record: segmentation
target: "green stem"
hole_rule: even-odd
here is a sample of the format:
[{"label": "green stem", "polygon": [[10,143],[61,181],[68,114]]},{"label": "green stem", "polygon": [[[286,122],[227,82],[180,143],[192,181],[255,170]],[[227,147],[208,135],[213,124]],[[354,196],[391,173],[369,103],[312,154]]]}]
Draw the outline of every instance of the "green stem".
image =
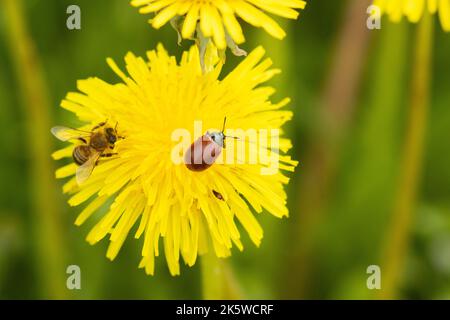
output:
[{"label": "green stem", "polygon": [[59,225],[60,212],[57,205],[55,189],[54,175],[50,157],[51,149],[49,129],[50,125],[50,105],[46,86],[43,75],[42,68],[35,46],[27,28],[21,0],[0,0],[6,19],[8,42],[24,107],[24,116],[26,120],[27,136],[28,145],[26,149],[29,155],[30,173],[32,197],[32,228],[34,233],[33,250],[36,254],[36,265],[40,282],[39,291],[42,298],[51,298],[56,299],[67,298],[67,290],[65,286],[65,275],[64,252],[62,242],[64,234]]},{"label": "green stem", "polygon": [[219,258],[212,252],[209,252],[201,256],[202,278],[202,282],[203,298],[206,300],[229,300],[242,299],[243,297],[237,281],[235,278],[230,266],[225,259]]},{"label": "green stem", "polygon": [[382,269],[382,289],[380,293],[382,299],[392,299],[397,297],[405,259],[407,254],[409,236],[413,221],[413,216],[420,180],[424,150],[428,111],[429,107],[429,86],[431,78],[432,51],[433,41],[433,21],[430,14],[425,13],[418,27],[413,68],[414,72],[411,85],[411,97],[409,115],[402,159],[401,173],[394,208],[392,224],[386,238],[386,246]]}]

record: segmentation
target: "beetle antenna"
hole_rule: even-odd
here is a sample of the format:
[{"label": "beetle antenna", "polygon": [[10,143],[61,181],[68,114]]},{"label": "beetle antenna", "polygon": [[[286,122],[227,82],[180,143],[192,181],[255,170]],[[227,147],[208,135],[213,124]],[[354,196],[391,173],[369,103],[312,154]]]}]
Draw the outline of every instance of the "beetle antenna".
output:
[{"label": "beetle antenna", "polygon": [[232,138],[238,140],[239,140],[239,137],[233,136],[231,136],[225,135],[226,138]]},{"label": "beetle antenna", "polygon": [[224,133],[226,122],[227,119],[225,115],[224,119],[222,131],[222,133]]}]

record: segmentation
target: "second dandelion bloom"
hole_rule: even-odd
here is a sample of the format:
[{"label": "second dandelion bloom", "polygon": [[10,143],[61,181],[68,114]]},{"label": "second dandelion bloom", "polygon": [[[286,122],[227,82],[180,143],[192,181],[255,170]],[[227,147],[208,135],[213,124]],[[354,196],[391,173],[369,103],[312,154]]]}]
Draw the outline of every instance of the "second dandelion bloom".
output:
[{"label": "second dandelion bloom", "polygon": [[[263,84],[278,72],[271,68],[271,59],[263,59],[264,51],[261,47],[256,49],[226,77],[220,80],[221,64],[208,73],[202,73],[197,46],[184,53],[179,63],[159,45],[158,50],[148,52],[147,61],[130,53],[125,58],[127,73],[123,72],[112,60],[108,59],[108,64],[123,81],[117,84],[109,84],[97,78],[91,78],[78,83],[79,93],[69,93],[61,106],[74,113],[84,125],[78,129],[89,132],[101,122],[104,128],[113,127],[122,138],[114,141],[110,157],[100,158],[88,179],[79,185],[75,177],[78,165],[70,163],[56,171],[57,178],[72,177],[64,186],[64,192],[71,194],[69,204],[73,206],[85,205],[75,223],[79,226],[89,218],[102,217],[86,237],[93,244],[109,236],[110,243],[107,253],[107,258],[114,259],[130,232],[143,241],[141,266],[149,275],[154,273],[154,260],[162,247],[172,276],[180,273],[180,259],[192,267],[198,256],[209,248],[219,257],[229,257],[233,246],[243,250],[238,224],[242,225],[254,243],[259,246],[264,233],[255,216],[264,210],[280,218],[288,215],[284,186],[290,180],[282,171],[293,171],[297,163],[286,154],[291,147],[290,139],[285,138],[281,128],[292,116],[292,112],[282,108],[290,101],[286,99],[274,104],[269,100],[275,90]],[[184,155],[192,143],[205,135],[218,142],[225,117],[227,122],[224,134],[229,135],[220,157],[203,171],[195,171],[183,162]],[[77,140],[67,147],[54,153],[54,159],[69,158],[77,146],[90,142]]]},{"label": "second dandelion bloom", "polygon": [[374,5],[378,6],[384,13],[388,14],[392,21],[399,22],[403,16],[407,17],[409,21],[414,23],[420,20],[425,12],[427,11],[432,14],[438,14],[440,18],[441,24],[444,30],[448,32],[450,31],[450,0],[374,0]]},{"label": "second dandelion bloom", "polygon": [[184,0],[132,0],[132,5],[140,8],[140,13],[156,13],[155,17],[150,20],[151,25],[157,29],[165,24],[175,18],[180,18],[179,24],[182,38],[187,39],[194,38],[197,30],[201,31],[203,37],[207,38],[211,38],[218,49],[225,49],[227,46],[234,47],[234,44],[242,44],[245,40],[244,34],[238,18],[239,18],[256,27],[260,27],[276,38],[281,39],[285,37],[285,31],[268,14],[290,19],[297,19],[299,13],[298,9],[304,9],[306,5],[306,1],[298,0]]}]

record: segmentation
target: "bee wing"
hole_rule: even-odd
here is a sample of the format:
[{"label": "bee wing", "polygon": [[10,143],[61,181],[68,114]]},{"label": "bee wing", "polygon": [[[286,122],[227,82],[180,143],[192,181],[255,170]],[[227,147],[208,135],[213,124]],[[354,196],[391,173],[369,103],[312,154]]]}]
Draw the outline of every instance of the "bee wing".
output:
[{"label": "bee wing", "polygon": [[67,127],[61,126],[56,126],[52,128],[51,129],[51,133],[57,138],[62,141],[66,141],[74,139],[77,139],[81,137],[87,137],[91,134],[90,133],[83,131]]},{"label": "bee wing", "polygon": [[94,152],[88,160],[83,164],[77,168],[76,173],[76,180],[78,184],[79,185],[80,185],[86,181],[90,176],[91,175],[93,170],[100,155],[100,153],[98,152]]}]

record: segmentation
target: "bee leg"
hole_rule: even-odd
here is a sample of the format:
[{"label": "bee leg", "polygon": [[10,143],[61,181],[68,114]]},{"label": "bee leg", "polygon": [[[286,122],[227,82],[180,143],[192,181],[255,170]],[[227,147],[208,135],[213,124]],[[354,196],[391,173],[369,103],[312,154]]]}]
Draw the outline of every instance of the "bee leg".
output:
[{"label": "bee leg", "polygon": [[87,144],[87,143],[86,139],[85,139],[81,137],[80,137],[77,139],[81,141],[86,144]]},{"label": "bee leg", "polygon": [[115,156],[113,155],[118,155],[118,153],[104,153],[106,154],[101,154],[101,157],[105,158]]},{"label": "bee leg", "polygon": [[107,120],[103,122],[102,122],[95,126],[92,130],[93,131],[97,129],[106,125]]}]

